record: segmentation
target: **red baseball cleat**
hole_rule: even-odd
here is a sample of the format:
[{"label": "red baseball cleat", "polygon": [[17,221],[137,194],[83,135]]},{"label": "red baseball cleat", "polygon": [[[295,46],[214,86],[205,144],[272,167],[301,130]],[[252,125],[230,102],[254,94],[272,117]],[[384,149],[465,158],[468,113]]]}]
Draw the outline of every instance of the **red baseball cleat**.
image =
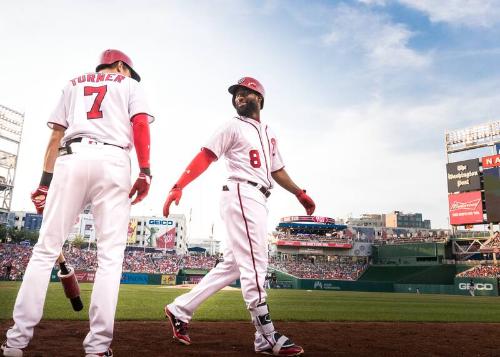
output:
[{"label": "red baseball cleat", "polygon": [[189,336],[187,332],[188,327],[188,323],[182,321],[177,318],[169,311],[167,306],[164,307],[165,316],[170,322],[172,328],[173,334],[173,338],[181,343],[185,345],[190,345],[191,341]]}]

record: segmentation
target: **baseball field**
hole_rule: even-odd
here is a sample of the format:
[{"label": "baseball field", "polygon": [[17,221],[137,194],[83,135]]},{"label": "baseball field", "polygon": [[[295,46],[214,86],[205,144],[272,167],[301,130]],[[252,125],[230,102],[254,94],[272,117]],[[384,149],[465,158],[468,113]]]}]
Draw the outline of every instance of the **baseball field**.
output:
[{"label": "baseball field", "polygon": [[[304,347],[307,356],[363,355],[398,356],[446,355],[453,356],[465,355],[484,356],[498,355],[498,345],[497,340],[500,335],[500,298],[442,295],[291,290],[268,290],[268,301],[275,326]],[[162,312],[162,307],[186,290],[159,286],[135,285],[121,285],[120,296],[117,309],[114,341],[112,346],[116,356],[193,356],[197,355],[214,356],[252,356],[253,329],[239,290],[220,291],[199,308],[190,327],[190,334],[194,344],[182,347],[171,340],[171,332],[164,319]],[[25,355],[30,356],[78,356],[83,354],[81,343],[88,329],[87,309],[90,300],[91,284],[81,284],[82,299],[86,308],[80,312],[73,311],[61,288],[59,283],[50,283],[42,323],[36,328],[34,338]],[[2,335],[12,322],[11,316],[16,294],[20,284],[16,282],[0,282],[0,324]]]}]

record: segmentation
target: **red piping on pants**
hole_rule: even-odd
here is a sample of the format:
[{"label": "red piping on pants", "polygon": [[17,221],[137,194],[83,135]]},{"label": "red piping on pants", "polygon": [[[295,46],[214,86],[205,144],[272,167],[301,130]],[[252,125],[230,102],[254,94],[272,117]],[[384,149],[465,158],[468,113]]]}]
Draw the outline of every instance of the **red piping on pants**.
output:
[{"label": "red piping on pants", "polygon": [[244,213],[240,192],[240,185],[238,182],[237,186],[237,190],[242,214],[245,225],[247,236],[250,247],[252,259],[253,266],[255,273],[256,282],[258,290],[259,298],[259,305],[261,302],[261,294],[260,287],[258,281],[258,276],[255,264],[255,261],[253,251],[253,247],[251,241],[246,218]]}]

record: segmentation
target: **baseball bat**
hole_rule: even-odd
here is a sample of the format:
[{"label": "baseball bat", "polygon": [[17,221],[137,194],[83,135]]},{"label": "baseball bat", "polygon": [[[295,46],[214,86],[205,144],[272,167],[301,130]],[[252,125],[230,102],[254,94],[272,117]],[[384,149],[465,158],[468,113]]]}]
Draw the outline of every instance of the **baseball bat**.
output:
[{"label": "baseball bat", "polygon": [[66,296],[70,301],[74,311],[79,311],[83,309],[83,305],[82,301],[80,297],[80,291],[78,283],[76,276],[72,267],[67,267],[65,259],[62,251],[57,259],[57,263],[59,264],[60,270],[58,273],[58,276],[63,286],[64,291]]}]

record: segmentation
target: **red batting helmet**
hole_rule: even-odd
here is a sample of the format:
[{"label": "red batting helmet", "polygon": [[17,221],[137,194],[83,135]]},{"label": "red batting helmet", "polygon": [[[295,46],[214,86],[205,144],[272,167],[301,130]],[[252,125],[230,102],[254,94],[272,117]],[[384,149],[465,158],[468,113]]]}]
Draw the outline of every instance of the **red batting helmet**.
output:
[{"label": "red batting helmet", "polygon": [[233,98],[238,87],[244,87],[249,89],[252,90],[257,93],[262,97],[261,108],[262,109],[264,105],[265,90],[261,83],[257,80],[251,77],[242,77],[235,85],[231,85],[228,89],[229,93],[233,94]]},{"label": "red batting helmet", "polygon": [[141,79],[139,75],[133,68],[133,64],[131,59],[124,53],[118,50],[114,49],[107,49],[100,55],[99,63],[96,68],[96,72],[100,71],[104,67],[112,64],[118,61],[122,61],[124,63],[129,67],[131,73],[131,77],[139,82]]}]

